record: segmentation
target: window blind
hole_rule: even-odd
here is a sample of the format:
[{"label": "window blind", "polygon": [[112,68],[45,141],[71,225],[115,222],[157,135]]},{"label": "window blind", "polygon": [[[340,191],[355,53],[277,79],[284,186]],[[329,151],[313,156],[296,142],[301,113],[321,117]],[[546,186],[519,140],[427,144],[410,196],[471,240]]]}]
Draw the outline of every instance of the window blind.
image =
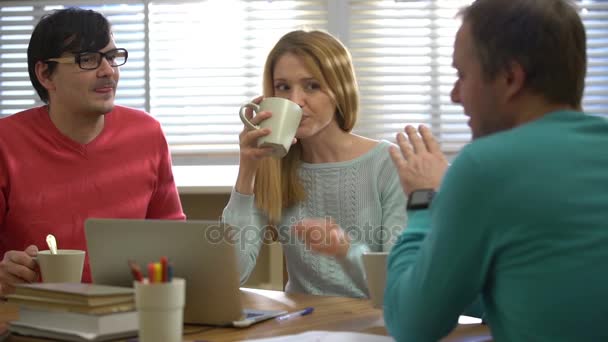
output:
[{"label": "window blind", "polygon": [[361,91],[361,117],[357,131],[363,135],[387,139],[393,141],[396,133],[402,131],[406,124],[429,125],[446,153],[455,153],[470,140],[470,129],[460,107],[452,104],[449,95],[455,80],[455,73],[451,66],[453,41],[461,20],[455,18],[458,9],[470,2],[461,0],[441,1],[371,1],[351,0],[350,44]]},{"label": "window blind", "polygon": [[[67,7],[71,5],[65,2],[57,1],[2,1],[0,9],[0,114],[9,115],[28,108],[43,105],[31,84],[27,69],[27,48],[31,34],[36,24],[42,16],[56,9]],[[144,7],[142,3],[124,1],[104,1],[102,6],[99,2],[87,1],[82,1],[73,4],[85,8],[89,8],[103,13],[111,21],[117,47],[125,47],[129,52],[129,61],[120,68],[121,76],[117,93],[117,103],[141,109],[146,109],[147,97],[145,91],[145,66]]]},{"label": "window blind", "polygon": [[[462,6],[469,4],[471,0],[292,0],[138,0],[0,1],[0,115],[10,115],[20,110],[41,104],[30,83],[27,71],[26,52],[31,32],[41,16],[54,9],[70,6],[91,8],[104,13],[112,23],[116,44],[129,50],[129,62],[122,68],[116,103],[148,111],[162,123],[176,163],[215,163],[223,157],[235,163],[238,153],[238,134],[242,128],[237,112],[240,105],[261,93],[263,64],[270,49],[279,37],[290,30],[304,28],[328,30],[342,39],[352,53],[361,92],[360,120],[353,131],[372,138],[394,141],[394,136],[407,124],[425,124],[430,126],[447,153],[453,155],[470,140],[470,128],[460,106],[452,104],[449,95],[455,80],[455,72],[451,66],[454,35],[461,22],[454,16]],[[589,65],[583,105],[586,112],[605,116],[608,110],[608,0],[578,0],[587,31]]]},{"label": "window blind", "polygon": [[327,29],[326,5],[324,1],[245,1],[219,0],[177,3],[173,1],[151,1],[149,12],[150,46],[150,81],[151,111],[162,123],[173,152],[179,154],[236,154],[238,150],[238,135],[243,126],[238,116],[238,108],[243,103],[262,93],[262,74],[266,56],[276,41],[286,32],[302,28]]},{"label": "window blind", "polygon": [[584,0],[578,1],[581,11],[581,15],[586,29],[587,39],[587,49],[588,65],[585,91],[583,101],[583,107],[586,112],[606,117],[608,118],[608,0]]}]

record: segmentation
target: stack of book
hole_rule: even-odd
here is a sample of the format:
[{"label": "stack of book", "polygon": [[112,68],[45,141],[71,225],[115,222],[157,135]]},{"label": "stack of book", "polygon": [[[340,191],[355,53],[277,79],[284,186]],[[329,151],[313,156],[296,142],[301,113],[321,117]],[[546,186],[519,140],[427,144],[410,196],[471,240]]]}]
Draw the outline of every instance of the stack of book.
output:
[{"label": "stack of book", "polygon": [[137,314],[135,308],[133,288],[81,283],[37,283],[17,285],[15,293],[7,296],[7,302],[19,306],[19,318],[11,322],[9,330],[17,334],[80,342],[85,341],[104,341],[127,337],[136,336],[138,329]]}]

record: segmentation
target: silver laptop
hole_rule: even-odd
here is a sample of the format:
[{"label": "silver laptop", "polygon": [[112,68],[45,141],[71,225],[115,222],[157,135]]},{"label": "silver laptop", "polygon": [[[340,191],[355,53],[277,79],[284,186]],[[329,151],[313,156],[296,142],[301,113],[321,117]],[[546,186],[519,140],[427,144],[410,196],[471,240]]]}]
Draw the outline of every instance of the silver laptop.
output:
[{"label": "silver laptop", "polygon": [[159,261],[162,256],[166,256],[172,265],[174,277],[186,278],[186,303],[184,311],[184,322],[189,324],[230,325],[242,327],[286,313],[282,311],[254,310],[242,308],[239,287],[239,274],[235,244],[228,240],[225,226],[215,221],[184,221],[129,219],[88,219],[85,223],[85,232],[93,283],[123,286],[133,286],[133,278],[127,260],[135,260],[145,273],[147,263]]}]

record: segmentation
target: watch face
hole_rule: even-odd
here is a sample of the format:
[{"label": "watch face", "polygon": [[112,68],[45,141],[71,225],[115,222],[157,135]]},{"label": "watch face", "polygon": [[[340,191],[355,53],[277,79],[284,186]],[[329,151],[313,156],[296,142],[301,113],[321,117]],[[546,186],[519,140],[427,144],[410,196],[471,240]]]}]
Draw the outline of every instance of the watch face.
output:
[{"label": "watch face", "polygon": [[407,209],[425,209],[429,207],[436,192],[432,189],[423,189],[421,190],[417,190],[411,193],[408,199]]},{"label": "watch face", "polygon": [[434,194],[434,192],[432,191],[414,191],[411,195],[410,201],[410,205],[414,206],[423,205],[428,205],[431,201]]}]

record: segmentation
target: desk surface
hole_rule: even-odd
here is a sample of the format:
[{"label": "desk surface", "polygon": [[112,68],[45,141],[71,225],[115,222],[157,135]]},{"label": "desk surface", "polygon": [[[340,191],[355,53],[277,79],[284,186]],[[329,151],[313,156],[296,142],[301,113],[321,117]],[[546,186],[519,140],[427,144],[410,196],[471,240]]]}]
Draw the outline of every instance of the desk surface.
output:
[{"label": "desk surface", "polygon": [[[190,341],[203,340],[216,342],[233,341],[249,339],[274,337],[282,335],[296,334],[312,330],[345,331],[383,335],[387,334],[382,316],[381,310],[373,309],[369,300],[338,297],[327,297],[299,294],[292,294],[276,291],[250,289],[241,290],[244,305],[249,308],[275,310],[285,310],[292,311],[311,306],[315,309],[312,315],[303,316],[280,322],[275,320],[268,320],[243,329],[188,325],[184,326],[184,341]],[[489,330],[486,326],[479,324],[460,325],[441,342],[480,342],[491,341]],[[21,336],[9,336],[8,342],[37,342],[50,340]]]},{"label": "desk surface", "polygon": [[[243,304],[247,307],[257,309],[280,310],[295,311],[309,306],[315,309],[313,314],[299,317],[281,322],[274,320],[265,321],[244,329],[230,328],[217,328],[194,326],[186,326],[184,330],[186,341],[205,340],[222,342],[249,339],[274,337],[282,335],[295,334],[313,330],[346,331],[386,335],[381,310],[372,308],[370,301],[350,298],[314,296],[310,295],[285,293],[281,291],[275,291],[248,289],[242,289]],[[468,325],[460,325],[442,342],[477,341],[475,342],[491,341],[488,328],[480,324],[472,324]]]}]

